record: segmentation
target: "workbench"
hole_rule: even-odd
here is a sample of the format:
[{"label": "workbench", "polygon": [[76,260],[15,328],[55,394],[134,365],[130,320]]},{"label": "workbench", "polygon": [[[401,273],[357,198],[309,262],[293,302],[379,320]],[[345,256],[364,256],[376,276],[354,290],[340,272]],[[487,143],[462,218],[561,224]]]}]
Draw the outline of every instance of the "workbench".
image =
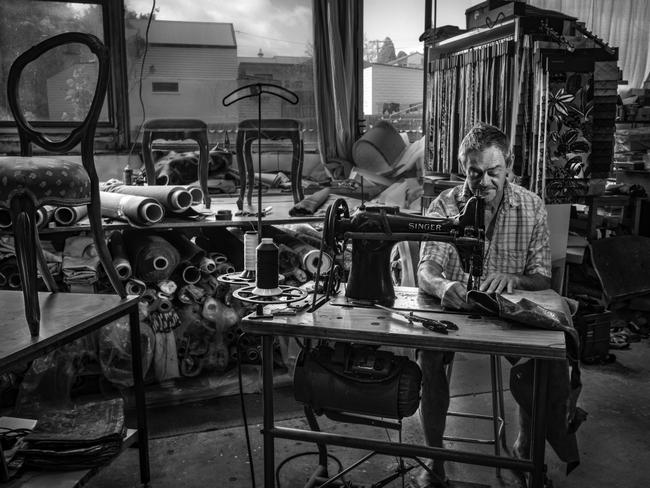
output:
[{"label": "workbench", "polygon": [[[106,325],[127,314],[129,319],[133,375],[137,422],[137,431],[130,428],[123,442],[123,449],[137,441],[139,452],[140,478],[142,484],[146,485],[150,479],[147,424],[140,341],[138,297],[133,295],[123,299],[117,295],[107,294],[57,293],[39,292],[41,316],[39,337],[32,337],[24,317],[24,305],[20,291],[0,290],[0,309],[2,313],[2,326],[0,330],[0,373],[5,371],[20,363],[30,361],[59,347],[69,343]],[[97,468],[63,472],[29,471],[5,485],[9,488],[52,488],[69,488],[81,486],[96,472]]]},{"label": "workbench", "polygon": [[[468,315],[450,315],[441,313],[435,299],[420,292],[415,288],[397,287],[395,309],[415,311],[418,315],[441,320],[453,320],[460,329],[446,335],[435,333],[381,309],[333,304],[347,302],[344,297],[335,297],[313,312],[300,312],[294,315],[278,315],[262,318],[255,313],[243,318],[242,328],[245,332],[262,335],[263,419],[264,487],[274,488],[275,450],[274,442],[276,438],[370,450],[380,454],[436,459],[531,472],[531,488],[544,487],[545,431],[545,402],[538,399],[545,399],[548,386],[548,360],[566,360],[566,349],[564,333],[521,326],[492,317],[472,317]],[[535,372],[532,421],[531,456],[529,460],[483,454],[474,452],[376,440],[302,429],[287,428],[275,425],[273,409],[273,336],[279,336],[349,342],[364,344],[509,356],[533,359]],[[540,292],[520,292],[507,298],[516,301],[521,297],[529,297],[546,308],[566,312],[563,298],[552,290]],[[276,306],[270,305],[265,309],[267,314]]]},{"label": "workbench", "polygon": [[[211,207],[207,210],[203,204],[191,207],[201,216],[189,218],[175,216],[172,212],[167,212],[165,218],[158,223],[143,228],[147,229],[153,229],[229,227],[256,227],[258,219],[256,215],[236,215],[238,211],[235,197],[216,197],[212,196],[211,201]],[[287,194],[280,195],[262,195],[262,209],[271,209],[262,216],[262,225],[279,225],[297,223],[311,223],[322,222],[327,207],[342,196],[330,194],[329,199],[312,215],[290,216],[289,211],[294,205],[291,195]],[[75,233],[89,230],[87,218],[72,226],[51,226],[39,230],[40,235],[44,235],[71,232]],[[127,221],[104,219],[103,227],[105,231],[124,229],[131,227]],[[258,211],[257,197],[253,197],[252,206],[244,205],[244,210],[254,213]],[[231,217],[226,219],[216,219],[218,211],[231,211]],[[345,197],[351,210],[361,202],[359,200]]]}]

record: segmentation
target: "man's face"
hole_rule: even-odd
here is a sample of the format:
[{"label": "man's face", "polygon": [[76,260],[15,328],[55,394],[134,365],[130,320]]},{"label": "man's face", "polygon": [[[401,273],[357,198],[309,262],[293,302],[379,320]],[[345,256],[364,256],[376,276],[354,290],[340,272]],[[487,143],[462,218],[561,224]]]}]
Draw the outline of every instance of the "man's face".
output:
[{"label": "man's face", "polygon": [[483,197],[486,203],[493,201],[502,191],[505,184],[507,173],[507,166],[502,151],[496,147],[492,146],[480,151],[475,151],[468,153],[465,161],[466,177],[469,186],[473,194]]}]

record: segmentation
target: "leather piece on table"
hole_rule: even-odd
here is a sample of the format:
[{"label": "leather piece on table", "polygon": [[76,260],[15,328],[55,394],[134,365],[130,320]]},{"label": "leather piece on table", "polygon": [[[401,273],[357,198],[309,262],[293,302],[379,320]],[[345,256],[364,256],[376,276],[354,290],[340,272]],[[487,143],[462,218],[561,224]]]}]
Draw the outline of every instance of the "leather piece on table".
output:
[{"label": "leather piece on table", "polygon": [[608,302],[640,296],[650,293],[650,275],[647,271],[650,267],[650,238],[646,237],[629,235],[630,236],[620,236],[591,241],[589,246],[592,265],[600,281],[603,292]]}]

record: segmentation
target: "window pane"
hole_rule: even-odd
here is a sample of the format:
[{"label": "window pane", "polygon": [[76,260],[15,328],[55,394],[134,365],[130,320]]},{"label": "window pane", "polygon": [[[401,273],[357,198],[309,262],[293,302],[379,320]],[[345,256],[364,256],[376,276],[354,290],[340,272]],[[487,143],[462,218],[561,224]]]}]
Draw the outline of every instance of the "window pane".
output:
[{"label": "window pane", "polygon": [[364,4],[364,58],[363,81],[363,110],[367,126],[371,127],[380,119],[389,120],[399,131],[408,131],[411,141],[422,136],[423,78],[423,61],[424,45],[418,40],[424,29],[425,0],[403,0],[399,2],[399,19],[395,17],[395,0],[366,0]]},{"label": "window pane", "polygon": [[[85,45],[72,45],[56,49],[27,66],[21,78],[20,93],[22,107],[30,121],[64,122],[83,119],[92,98],[97,74],[96,58]],[[30,0],[1,0],[0,5],[0,90],[5,94],[8,74],[11,65],[18,55],[40,41],[57,34],[73,31],[88,32],[103,40],[103,28],[102,7],[98,5],[50,1],[46,2]],[[0,99],[0,121],[13,121],[6,99],[3,95]],[[106,101],[99,121],[109,121]]]},{"label": "window pane", "polygon": [[244,98],[225,108],[222,99],[234,90],[247,84],[268,83],[279,85],[296,93],[299,98],[298,105],[293,105],[273,95],[262,95],[262,119],[289,118],[303,122],[306,153],[316,148],[316,129],[313,89],[311,0],[304,0],[215,2],[211,0],[198,0],[180,5],[177,0],[157,0],[154,18],[147,29],[151,3],[147,0],[126,0],[125,26],[128,65],[129,101],[131,134],[134,139],[145,118],[197,118],[208,123],[210,144],[223,142],[228,131],[230,141],[234,142],[233,136],[240,120],[257,118],[257,97]]}]

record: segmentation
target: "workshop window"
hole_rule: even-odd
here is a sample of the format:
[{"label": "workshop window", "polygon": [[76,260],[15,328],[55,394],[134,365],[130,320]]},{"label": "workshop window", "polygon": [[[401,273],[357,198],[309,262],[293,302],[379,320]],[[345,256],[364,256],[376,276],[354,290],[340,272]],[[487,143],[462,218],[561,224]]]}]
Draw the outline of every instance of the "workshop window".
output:
[{"label": "workshop window", "polygon": [[[86,46],[80,44],[60,47],[47,56],[43,56],[29,65],[21,80],[20,87],[21,104],[32,122],[62,122],[82,120],[92,99],[93,90],[97,77],[97,65],[95,57]],[[0,4],[0,74],[5,94],[9,67],[19,55],[33,45],[48,37],[69,31],[85,31],[104,39],[102,5],[16,0],[3,0]],[[0,97],[0,121],[13,121],[6,97]],[[105,107],[99,120],[108,122],[108,112]]]},{"label": "workshop window", "polygon": [[296,91],[293,87],[300,87],[298,108],[287,111],[283,99],[270,95],[262,95],[262,118],[296,118],[308,129],[315,129],[305,133],[305,151],[317,149],[315,107],[313,102],[312,31],[312,0],[263,3],[264,12],[254,0],[241,0],[237,2],[219,2],[217,8],[213,0],[196,0],[181,8],[178,0],[157,0],[151,20],[152,3],[140,0],[125,0],[124,22],[128,80],[129,123],[132,140],[141,141],[140,127],[145,120],[155,118],[196,118],[208,123],[210,145],[223,142],[227,130],[231,141],[240,121],[257,117],[258,101],[256,97],[244,98],[226,107],[221,103],[224,97],[241,86],[257,83],[271,83]]},{"label": "workshop window", "polygon": [[[97,132],[97,149],[120,147],[118,138],[120,121],[116,105],[125,113],[125,109],[119,101],[125,97],[116,96],[115,91],[119,89],[120,63],[119,43],[108,41],[121,35],[121,24],[117,24],[115,13],[119,11],[120,0],[86,0],[80,1],[34,0],[1,0],[0,5],[0,92],[5,94],[9,69],[16,58],[32,46],[45,39],[64,32],[78,31],[93,34],[103,41],[110,49],[112,78],[104,105],[100,114]],[[30,64],[23,74],[19,88],[20,101],[28,120],[38,126],[48,126],[50,135],[66,134],[76,122],[83,119],[92,98],[97,77],[97,59],[84,44],[59,47]],[[0,96],[0,152],[18,152],[18,139],[14,121],[5,96]]]}]

